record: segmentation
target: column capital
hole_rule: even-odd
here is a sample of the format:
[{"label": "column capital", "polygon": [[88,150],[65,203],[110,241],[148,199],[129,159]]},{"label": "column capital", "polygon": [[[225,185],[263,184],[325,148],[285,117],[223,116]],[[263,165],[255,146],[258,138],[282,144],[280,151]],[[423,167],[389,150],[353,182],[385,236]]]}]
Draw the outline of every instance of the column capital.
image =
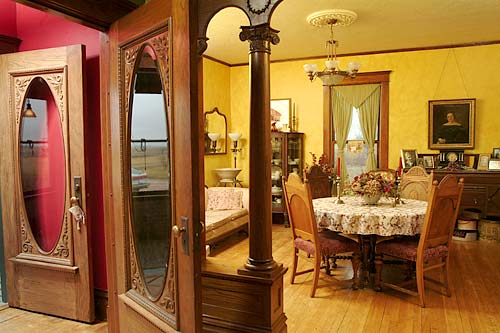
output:
[{"label": "column capital", "polygon": [[250,41],[250,53],[259,52],[263,52],[270,53],[270,43],[276,45],[281,41],[278,35],[279,31],[274,29],[270,27],[268,23],[251,26],[242,26],[241,28],[242,30],[239,35],[241,41]]},{"label": "column capital", "polygon": [[205,37],[198,37],[197,40],[197,51],[199,56],[202,56],[203,54],[206,50],[208,46],[207,40],[208,42],[209,38]]}]

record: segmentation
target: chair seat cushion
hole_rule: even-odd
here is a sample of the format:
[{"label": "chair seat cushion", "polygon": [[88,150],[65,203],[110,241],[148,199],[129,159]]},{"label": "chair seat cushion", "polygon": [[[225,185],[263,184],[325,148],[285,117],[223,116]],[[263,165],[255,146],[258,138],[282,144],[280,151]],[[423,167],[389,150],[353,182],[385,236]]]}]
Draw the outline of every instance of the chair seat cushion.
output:
[{"label": "chair seat cushion", "polygon": [[[376,245],[376,249],[377,253],[384,254],[412,261],[416,261],[417,256],[418,240],[413,237],[411,238],[404,238],[398,239],[391,241],[382,242]],[[447,246],[441,245],[435,247],[426,249],[424,253],[424,261],[445,257],[448,255],[448,250]]]},{"label": "chair seat cushion", "polygon": [[[359,247],[358,243],[350,239],[329,231],[319,232],[319,239],[321,251],[321,256],[332,256],[339,253],[352,252],[358,251]],[[296,248],[304,251],[309,254],[314,255],[315,253],[315,249],[314,245],[311,241],[300,238],[295,238],[294,244]]]}]

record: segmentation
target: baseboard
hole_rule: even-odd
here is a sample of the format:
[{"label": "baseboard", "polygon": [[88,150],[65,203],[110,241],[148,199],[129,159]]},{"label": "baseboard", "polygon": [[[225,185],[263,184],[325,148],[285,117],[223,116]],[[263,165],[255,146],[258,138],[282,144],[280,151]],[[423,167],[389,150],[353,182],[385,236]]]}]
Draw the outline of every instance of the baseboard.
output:
[{"label": "baseboard", "polygon": [[95,315],[96,321],[107,321],[108,296],[108,292],[104,290],[98,289],[94,289],[94,295]]}]

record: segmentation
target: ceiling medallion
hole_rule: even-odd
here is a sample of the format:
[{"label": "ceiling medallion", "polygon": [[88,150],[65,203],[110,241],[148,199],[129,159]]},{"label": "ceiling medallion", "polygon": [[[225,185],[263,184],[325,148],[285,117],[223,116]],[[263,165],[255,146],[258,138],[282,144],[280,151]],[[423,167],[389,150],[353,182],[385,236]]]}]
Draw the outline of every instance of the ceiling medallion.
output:
[{"label": "ceiling medallion", "polygon": [[271,3],[271,0],[247,0],[247,5],[250,11],[251,12],[258,15],[263,13],[264,12],[268,9]]},{"label": "ceiling medallion", "polygon": [[347,26],[353,23],[357,18],[357,14],[353,11],[341,9],[334,9],[330,10],[326,10],[313,13],[308,16],[306,20],[310,24],[314,26],[321,27],[329,25],[330,26]]}]

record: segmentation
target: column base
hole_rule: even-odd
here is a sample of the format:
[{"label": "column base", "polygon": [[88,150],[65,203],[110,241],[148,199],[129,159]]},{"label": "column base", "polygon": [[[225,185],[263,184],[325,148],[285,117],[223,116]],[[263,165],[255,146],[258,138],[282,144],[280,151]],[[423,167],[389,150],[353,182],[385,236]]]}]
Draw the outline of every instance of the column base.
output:
[{"label": "column base", "polygon": [[283,276],[287,270],[282,264],[274,263],[275,268],[267,272],[248,270],[244,268],[236,269],[231,263],[208,260],[202,273],[202,300],[203,332],[252,333],[262,332],[271,333],[287,333],[286,316],[283,312]]}]

